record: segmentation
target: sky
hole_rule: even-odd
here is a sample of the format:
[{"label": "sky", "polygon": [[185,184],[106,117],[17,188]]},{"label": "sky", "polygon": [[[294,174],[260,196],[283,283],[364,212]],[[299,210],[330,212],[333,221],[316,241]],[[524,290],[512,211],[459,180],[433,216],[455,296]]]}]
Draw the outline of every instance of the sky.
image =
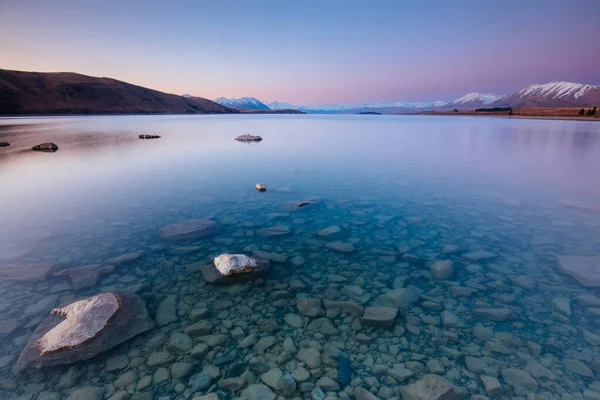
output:
[{"label": "sky", "polygon": [[306,105],[414,101],[451,100],[470,92],[509,94],[530,84],[561,80],[600,85],[600,5],[597,0],[502,0],[357,1],[325,0],[232,1],[186,0],[0,0],[0,68],[44,72],[76,72],[88,75],[109,77],[174,94],[188,93],[208,98],[253,96],[264,102],[279,101]]}]

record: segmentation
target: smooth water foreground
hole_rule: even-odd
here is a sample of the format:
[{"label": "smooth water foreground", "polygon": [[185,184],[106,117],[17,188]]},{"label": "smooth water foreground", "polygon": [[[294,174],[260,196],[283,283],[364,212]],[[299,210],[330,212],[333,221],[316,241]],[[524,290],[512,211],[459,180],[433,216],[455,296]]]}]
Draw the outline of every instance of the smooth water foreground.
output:
[{"label": "smooth water foreground", "polygon": [[[600,124],[592,122],[544,121],[460,117],[302,116],[140,116],[0,119],[0,140],[12,143],[0,151],[0,399],[193,399],[213,392],[223,399],[239,397],[267,400],[279,397],[372,399],[367,391],[380,398],[401,398],[400,389],[434,373],[466,391],[467,398],[599,399],[600,387],[600,291],[561,272],[559,258],[564,255],[587,257],[600,255]],[[13,367],[31,335],[54,307],[112,290],[137,292],[145,301],[156,327],[87,361],[13,374]],[[242,253],[272,262],[265,278],[246,283],[218,285],[206,283],[197,268],[223,253]],[[194,218],[214,220],[221,230],[207,238],[167,243],[158,235],[162,226]],[[363,308],[383,305],[401,309],[392,327],[371,327],[362,318]],[[17,265],[23,271],[37,263],[53,264],[46,278],[10,279],[2,270]],[[75,281],[64,270],[96,264],[115,266],[94,280]],[[54,142],[61,148],[54,154],[26,150],[43,142]],[[237,143],[232,138],[246,132],[264,137],[261,143]],[[410,386],[408,390],[436,400],[431,388]],[[270,236],[263,229],[276,226],[286,235]],[[160,134],[158,140],[138,140],[137,134]],[[258,182],[268,185],[264,194],[253,189]],[[307,310],[300,298],[316,299]],[[296,203],[308,200],[316,203],[299,208]],[[454,387],[453,392],[459,399],[466,393]]]}]

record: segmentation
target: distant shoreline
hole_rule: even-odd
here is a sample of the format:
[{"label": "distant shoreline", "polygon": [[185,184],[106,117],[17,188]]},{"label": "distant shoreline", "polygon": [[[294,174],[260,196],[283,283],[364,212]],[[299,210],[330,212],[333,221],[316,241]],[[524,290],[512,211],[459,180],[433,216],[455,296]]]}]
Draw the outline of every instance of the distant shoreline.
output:
[{"label": "distant shoreline", "polygon": [[406,113],[395,113],[394,115],[417,115],[438,116],[457,116],[492,117],[512,119],[556,120],[581,121],[600,121],[600,115],[590,116],[582,115],[578,115],[580,108],[524,108],[522,109],[515,109],[510,113],[505,111],[493,112],[469,110],[470,111],[435,111],[414,113],[410,114]]}]

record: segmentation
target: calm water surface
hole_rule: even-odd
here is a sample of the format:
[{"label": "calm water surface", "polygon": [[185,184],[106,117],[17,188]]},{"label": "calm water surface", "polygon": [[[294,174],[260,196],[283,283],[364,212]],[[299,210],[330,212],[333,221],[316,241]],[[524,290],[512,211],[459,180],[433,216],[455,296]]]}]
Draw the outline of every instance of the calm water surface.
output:
[{"label": "calm water surface", "polygon": [[[282,397],[367,399],[358,386],[381,398],[400,398],[400,389],[435,373],[473,396],[553,399],[600,398],[600,298],[600,293],[585,276],[579,282],[561,271],[560,256],[573,255],[589,261],[600,254],[600,124],[590,122],[489,119],[483,117],[282,116],[145,116],[0,118],[0,141],[11,142],[0,153],[0,398],[46,399],[189,399],[216,392],[222,400],[242,396],[250,399]],[[139,293],[158,326],[88,361],[13,374],[13,367],[31,335],[53,308],[114,289]],[[265,279],[237,285],[208,285],[195,267],[223,253],[242,253],[273,262]],[[210,237],[174,243],[162,240],[158,233],[162,226],[194,218],[217,221],[221,231]],[[389,328],[370,327],[362,319],[362,308],[383,305],[402,309]],[[95,264],[116,266],[95,281],[76,282],[60,271]],[[44,279],[13,280],[2,271],[17,265],[23,272],[38,262],[54,265]],[[297,298],[315,298],[323,314],[309,318],[296,305]],[[55,153],[37,153],[26,149],[43,142],[54,142],[61,148]],[[290,233],[275,237],[256,235],[261,229],[283,225]],[[233,137],[245,133],[262,135],[262,143],[235,143]],[[351,362],[350,382],[338,375],[340,355]],[[445,260],[443,276],[435,277],[430,266]],[[138,140],[141,133],[163,135],[159,140]],[[294,204],[307,199],[318,202],[300,209]],[[265,194],[253,189],[258,182],[268,185]],[[201,321],[206,329],[201,332],[188,327]],[[338,226],[338,233],[317,232]]]}]

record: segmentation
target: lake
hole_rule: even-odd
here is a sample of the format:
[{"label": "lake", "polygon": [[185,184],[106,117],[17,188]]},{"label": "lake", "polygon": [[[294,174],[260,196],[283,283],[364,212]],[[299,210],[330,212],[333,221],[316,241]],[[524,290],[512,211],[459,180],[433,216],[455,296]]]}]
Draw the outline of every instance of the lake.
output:
[{"label": "lake", "polygon": [[[600,332],[600,147],[600,124],[593,122],[524,120],[480,117],[257,115],[222,116],[115,116],[0,118],[0,140],[12,143],[0,149],[0,395],[1,399],[200,399],[235,398],[273,400],[277,396],[319,399],[352,398],[398,398],[429,390],[416,384],[438,375],[444,391],[458,397],[471,396],[554,399],[600,398]],[[154,327],[85,361],[14,373],[17,361],[35,329],[57,308],[104,292],[135,293],[144,301]],[[265,276],[245,283],[207,283],[200,269],[222,253],[239,253],[271,262]],[[216,229],[201,236],[166,240],[163,227],[192,219],[213,221]],[[43,142],[55,142],[60,149],[52,154],[28,150]],[[259,143],[239,143],[232,138],[247,133],[264,137]],[[161,139],[139,140],[138,134],[159,134]],[[266,193],[255,190],[257,182],[267,185]],[[100,336],[84,344],[97,347]]]}]

